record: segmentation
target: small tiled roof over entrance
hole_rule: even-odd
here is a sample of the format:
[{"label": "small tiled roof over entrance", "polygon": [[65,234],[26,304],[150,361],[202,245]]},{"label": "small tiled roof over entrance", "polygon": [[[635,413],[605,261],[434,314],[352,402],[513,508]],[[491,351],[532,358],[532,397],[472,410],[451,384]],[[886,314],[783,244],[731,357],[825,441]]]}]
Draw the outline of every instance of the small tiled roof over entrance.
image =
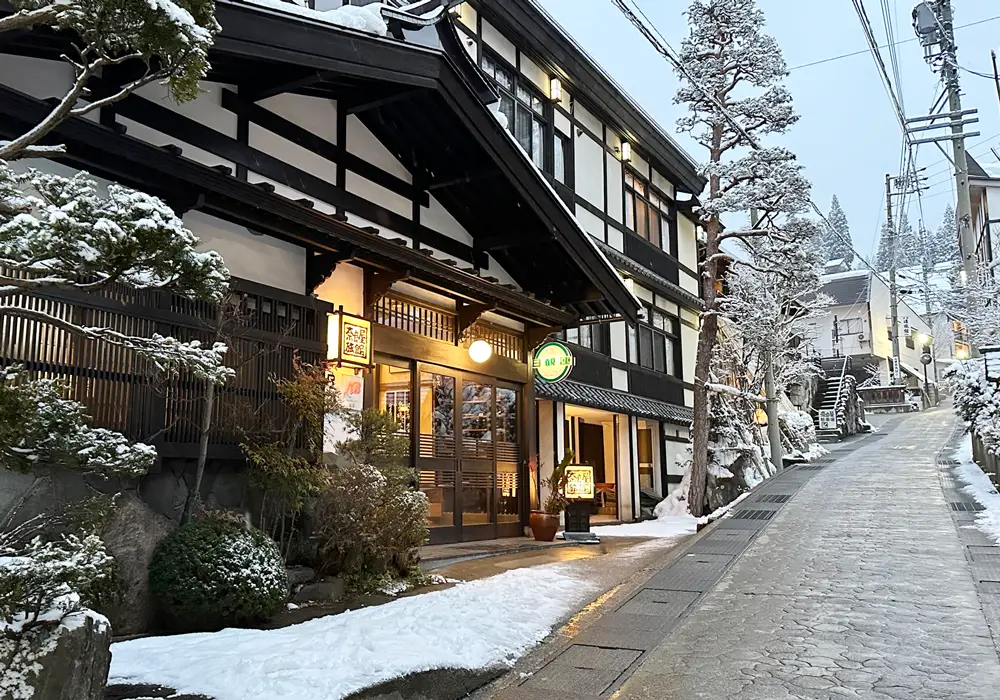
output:
[{"label": "small tiled roof over entrance", "polygon": [[535,389],[537,397],[619,413],[660,420],[685,427],[689,426],[692,420],[692,410],[687,407],[679,406],[610,389],[596,387],[572,381],[565,381],[554,384],[547,383],[535,380]]}]

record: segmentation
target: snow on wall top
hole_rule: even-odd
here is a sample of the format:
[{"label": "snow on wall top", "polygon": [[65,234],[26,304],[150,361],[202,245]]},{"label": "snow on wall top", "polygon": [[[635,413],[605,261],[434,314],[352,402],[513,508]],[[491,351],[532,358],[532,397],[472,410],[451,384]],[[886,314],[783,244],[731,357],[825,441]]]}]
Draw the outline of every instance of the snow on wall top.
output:
[{"label": "snow on wall top", "polygon": [[318,11],[290,2],[284,2],[280,0],[242,0],[247,4],[263,7],[280,12],[310,19],[335,26],[351,29],[379,36],[386,36],[388,32],[388,27],[382,15],[383,3],[375,3],[364,6],[357,6],[349,5],[326,11]]}]

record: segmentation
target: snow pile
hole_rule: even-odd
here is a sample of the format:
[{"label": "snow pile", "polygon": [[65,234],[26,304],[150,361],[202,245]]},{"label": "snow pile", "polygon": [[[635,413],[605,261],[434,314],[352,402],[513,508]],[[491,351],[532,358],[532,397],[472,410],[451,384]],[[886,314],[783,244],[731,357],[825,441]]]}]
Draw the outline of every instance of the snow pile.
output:
[{"label": "snow pile", "polygon": [[251,4],[318,21],[379,36],[386,36],[388,32],[388,27],[381,13],[383,8],[383,3],[375,3],[364,6],[358,6],[348,5],[327,11],[319,11],[281,0],[246,0]]},{"label": "snow pile", "polygon": [[971,440],[965,439],[961,448],[954,452],[953,457],[961,462],[958,468],[958,472],[962,479],[970,484],[962,489],[986,509],[977,514],[976,525],[983,533],[992,538],[996,544],[1000,545],[1000,495],[989,478],[973,460]]},{"label": "snow pile", "polygon": [[475,669],[510,664],[547,636],[553,626],[594,597],[599,585],[578,577],[570,564],[558,564],[510,571],[450,588],[275,630],[226,629],[220,632],[139,639],[113,645],[109,683],[150,683],[173,687],[180,693],[205,694],[217,700],[336,700],[363,688],[410,673],[445,668]]},{"label": "snow pile", "polygon": [[682,515],[666,515],[657,519],[619,525],[590,527],[590,531],[600,537],[634,537],[667,538],[683,536],[693,534],[697,531],[698,519],[688,514]]},{"label": "snow pile", "polygon": [[971,431],[979,437],[988,451],[996,454],[1000,449],[1000,388],[986,377],[985,365],[982,360],[967,360],[954,363],[944,371],[944,376],[949,385],[954,391],[954,408],[959,417],[968,422]]}]

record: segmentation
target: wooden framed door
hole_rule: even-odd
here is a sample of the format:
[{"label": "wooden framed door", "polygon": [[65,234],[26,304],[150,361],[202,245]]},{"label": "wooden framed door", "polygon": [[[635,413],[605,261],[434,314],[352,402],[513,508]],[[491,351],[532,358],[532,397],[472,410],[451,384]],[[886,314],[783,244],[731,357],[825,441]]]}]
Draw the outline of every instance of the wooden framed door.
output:
[{"label": "wooden framed door", "polygon": [[522,387],[479,375],[455,371],[418,362],[416,375],[418,406],[415,416],[417,466],[421,490],[429,497],[430,543],[484,540],[522,535],[521,492],[523,464],[519,423],[523,409]]}]

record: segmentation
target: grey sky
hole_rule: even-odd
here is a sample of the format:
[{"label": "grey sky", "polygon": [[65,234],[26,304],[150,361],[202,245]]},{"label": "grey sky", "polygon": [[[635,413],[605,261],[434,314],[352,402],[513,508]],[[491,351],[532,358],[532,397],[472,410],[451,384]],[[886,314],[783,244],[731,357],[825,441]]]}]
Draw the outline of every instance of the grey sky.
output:
[{"label": "grey sky", "polygon": [[[813,197],[826,212],[832,195],[837,195],[848,217],[856,249],[866,256],[874,254],[878,230],[884,218],[884,174],[898,172],[901,140],[900,130],[870,54],[866,53],[792,71],[787,83],[802,119],[780,142],[797,153],[813,183]],[[539,0],[558,22],[699,162],[704,157],[703,149],[675,131],[674,122],[682,108],[671,103],[678,82],[671,69],[608,0]],[[757,0],[790,68],[866,48],[860,23],[849,0]],[[995,161],[990,146],[1000,152],[1000,104],[992,81],[962,72],[964,105],[980,109],[980,124],[973,127],[983,135],[970,140],[971,154],[984,161]],[[907,116],[924,115],[941,89],[923,58],[919,43],[913,41],[897,46]],[[927,166],[928,190],[922,198],[928,226],[937,227],[946,203],[955,201],[948,163],[933,145],[920,146],[919,166]],[[1000,50],[1000,18],[957,31],[960,65],[982,72],[992,72],[989,48]],[[675,49],[687,32],[684,12],[688,0],[635,0]],[[1000,15],[1000,4],[994,0],[955,0],[956,26]],[[894,8],[896,41],[913,38],[909,13],[916,0],[888,0]],[[879,1],[865,2],[877,37],[886,43]],[[909,207],[910,219],[916,222],[919,212],[916,200]],[[882,49],[888,67],[888,50]]]}]

